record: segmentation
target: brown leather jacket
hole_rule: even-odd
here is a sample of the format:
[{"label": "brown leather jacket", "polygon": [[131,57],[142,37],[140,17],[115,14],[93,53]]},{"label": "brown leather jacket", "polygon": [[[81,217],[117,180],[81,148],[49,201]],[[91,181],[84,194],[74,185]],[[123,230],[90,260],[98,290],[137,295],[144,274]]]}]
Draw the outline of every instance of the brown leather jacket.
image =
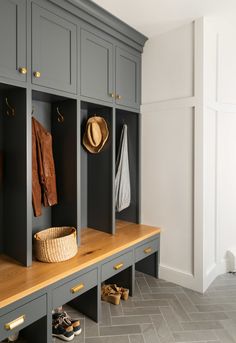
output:
[{"label": "brown leather jacket", "polygon": [[56,179],[54,162],[52,148],[52,137],[50,133],[46,131],[42,125],[34,118],[32,118],[32,198],[34,213],[36,217],[41,215],[41,209],[42,197],[43,199],[43,203],[45,207],[50,206],[57,204],[57,200]]}]

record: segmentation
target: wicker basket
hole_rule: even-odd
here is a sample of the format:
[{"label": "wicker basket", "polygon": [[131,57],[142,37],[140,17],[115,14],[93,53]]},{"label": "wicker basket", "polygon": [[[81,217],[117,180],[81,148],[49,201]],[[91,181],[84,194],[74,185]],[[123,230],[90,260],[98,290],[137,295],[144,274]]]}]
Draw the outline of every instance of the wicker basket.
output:
[{"label": "wicker basket", "polygon": [[34,235],[35,249],[35,254],[37,259],[43,262],[59,262],[67,260],[71,258],[76,255],[77,251],[76,229],[72,227],[53,227],[39,232]]}]

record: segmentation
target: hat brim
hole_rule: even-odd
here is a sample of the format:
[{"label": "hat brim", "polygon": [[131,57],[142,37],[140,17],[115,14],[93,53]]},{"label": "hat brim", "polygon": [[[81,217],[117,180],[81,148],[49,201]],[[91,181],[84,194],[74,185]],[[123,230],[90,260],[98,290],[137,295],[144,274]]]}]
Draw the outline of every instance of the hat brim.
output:
[{"label": "hat brim", "polygon": [[[96,116],[92,116],[94,117],[89,118],[86,124],[86,127],[85,132],[83,138],[83,144],[86,149],[91,153],[99,153],[102,149],[107,141],[109,136],[109,131],[107,125],[107,124],[104,118]],[[99,126],[101,131],[102,137],[101,143],[97,146],[96,147],[91,144],[89,140],[87,135],[88,125],[95,120],[96,122]]]}]

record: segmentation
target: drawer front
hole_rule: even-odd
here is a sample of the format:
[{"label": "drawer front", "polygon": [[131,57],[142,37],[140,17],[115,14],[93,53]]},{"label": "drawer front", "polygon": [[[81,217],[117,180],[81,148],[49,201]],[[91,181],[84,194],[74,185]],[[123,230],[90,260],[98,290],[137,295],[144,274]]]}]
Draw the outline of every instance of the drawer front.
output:
[{"label": "drawer front", "polygon": [[103,281],[111,277],[116,274],[125,269],[133,264],[133,253],[134,252],[130,251],[102,265],[102,281]]},{"label": "drawer front", "polygon": [[158,249],[159,242],[159,238],[157,238],[140,246],[136,248],[135,249],[135,262],[137,262],[152,254],[153,253],[155,253]]},{"label": "drawer front", "polygon": [[97,269],[94,269],[60,286],[53,291],[53,308],[55,308],[64,304],[72,300],[87,291],[96,286],[98,282],[97,277]]},{"label": "drawer front", "polygon": [[5,338],[11,335],[11,334],[24,328],[46,315],[47,311],[47,307],[46,294],[40,297],[22,306],[21,306],[14,310],[0,317],[0,341]]}]

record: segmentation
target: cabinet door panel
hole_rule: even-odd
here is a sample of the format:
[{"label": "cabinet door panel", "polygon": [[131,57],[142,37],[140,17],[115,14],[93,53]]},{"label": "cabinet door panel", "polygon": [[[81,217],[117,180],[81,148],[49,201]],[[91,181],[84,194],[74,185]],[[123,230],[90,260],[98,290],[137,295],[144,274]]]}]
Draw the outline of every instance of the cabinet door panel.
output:
[{"label": "cabinet door panel", "polygon": [[[35,84],[69,92],[76,93],[76,87],[76,26],[68,21],[34,4],[33,3],[32,12],[32,65],[32,82]],[[40,72],[39,77],[35,77],[35,72]]]},{"label": "cabinet door panel", "polygon": [[116,50],[116,103],[120,105],[137,108],[140,106],[140,86],[141,62],[141,58],[137,56],[133,55],[126,51],[122,49],[117,47]]},{"label": "cabinet door panel", "polygon": [[22,81],[26,81],[26,75],[19,72],[20,68],[26,67],[26,4],[24,0],[0,0],[0,44],[1,48],[0,67],[0,76],[5,77],[16,80]]},{"label": "cabinet door panel", "polygon": [[81,33],[81,94],[89,97],[102,100],[111,102],[113,101],[111,96],[112,90],[112,55],[113,45],[109,42],[89,32],[82,30]]}]

